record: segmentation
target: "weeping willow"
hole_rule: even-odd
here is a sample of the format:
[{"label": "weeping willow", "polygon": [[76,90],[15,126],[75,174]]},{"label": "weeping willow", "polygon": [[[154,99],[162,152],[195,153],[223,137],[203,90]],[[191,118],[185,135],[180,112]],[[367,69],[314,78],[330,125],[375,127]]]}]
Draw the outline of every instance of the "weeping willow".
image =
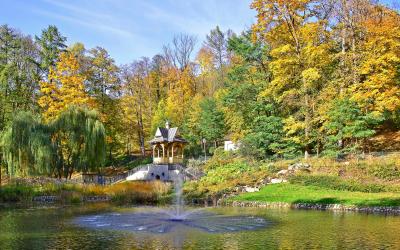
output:
[{"label": "weeping willow", "polygon": [[60,114],[59,118],[48,124],[43,124],[31,114],[27,112],[18,113],[10,127],[6,130],[1,139],[0,143],[3,153],[3,157],[6,164],[7,170],[11,175],[19,175],[24,176],[28,175],[45,174],[58,177],[70,177],[74,171],[84,172],[93,171],[97,171],[104,165],[105,157],[105,130],[103,124],[99,121],[98,116],[95,111],[90,111],[84,108],[72,106]]},{"label": "weeping willow", "polygon": [[103,125],[99,120],[97,113],[94,111],[90,111],[84,108],[78,108],[73,106],[61,113],[57,120],[48,125],[54,130],[52,138],[55,145],[57,145],[57,156],[58,154],[57,165],[58,175],[69,176],[69,178],[74,171],[84,172],[93,171],[98,171],[100,167],[104,165],[105,157],[105,130]]}]

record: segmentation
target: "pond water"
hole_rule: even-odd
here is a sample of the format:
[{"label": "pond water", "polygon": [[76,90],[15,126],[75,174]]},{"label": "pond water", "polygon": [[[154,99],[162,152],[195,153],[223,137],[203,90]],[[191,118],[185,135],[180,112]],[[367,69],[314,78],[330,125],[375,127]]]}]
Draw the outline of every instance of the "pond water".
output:
[{"label": "pond water", "polygon": [[220,208],[190,209],[186,218],[171,218],[165,213],[166,209],[154,207],[116,207],[106,204],[97,204],[77,207],[18,209],[0,210],[0,249],[158,249],[400,249],[400,216],[371,215],[367,214],[318,211],[264,209],[260,208]]}]

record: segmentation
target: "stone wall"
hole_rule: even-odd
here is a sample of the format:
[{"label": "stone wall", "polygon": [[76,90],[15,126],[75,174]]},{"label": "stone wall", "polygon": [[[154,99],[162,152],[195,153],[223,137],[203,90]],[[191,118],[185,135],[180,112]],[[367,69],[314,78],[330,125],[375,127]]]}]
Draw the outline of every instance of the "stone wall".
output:
[{"label": "stone wall", "polygon": [[219,206],[247,207],[273,208],[286,209],[295,209],[318,210],[345,211],[361,212],[368,213],[376,213],[385,214],[400,215],[400,207],[378,206],[371,207],[359,206],[354,206],[339,204],[313,204],[301,203],[293,204],[282,202],[269,202],[247,201],[230,201],[221,199],[217,202]]}]

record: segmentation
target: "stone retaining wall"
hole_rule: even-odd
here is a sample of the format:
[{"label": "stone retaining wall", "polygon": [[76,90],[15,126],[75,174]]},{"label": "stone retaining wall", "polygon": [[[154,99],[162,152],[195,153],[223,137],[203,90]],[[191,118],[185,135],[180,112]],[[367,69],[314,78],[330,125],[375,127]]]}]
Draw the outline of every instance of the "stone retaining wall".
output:
[{"label": "stone retaining wall", "polygon": [[[57,196],[35,196],[37,197],[33,197],[32,201],[34,202],[41,203],[54,203],[58,202],[62,200],[61,197]],[[81,200],[81,201],[86,202],[106,202],[111,200],[112,199],[108,196],[84,196]]]},{"label": "stone retaining wall", "polygon": [[379,206],[369,207],[354,206],[339,204],[311,204],[303,203],[293,204],[282,202],[269,202],[247,201],[235,201],[219,200],[218,203],[219,206],[247,207],[273,208],[288,209],[296,209],[319,210],[346,211],[360,212],[369,213],[376,213],[385,214],[400,215],[400,207]]}]

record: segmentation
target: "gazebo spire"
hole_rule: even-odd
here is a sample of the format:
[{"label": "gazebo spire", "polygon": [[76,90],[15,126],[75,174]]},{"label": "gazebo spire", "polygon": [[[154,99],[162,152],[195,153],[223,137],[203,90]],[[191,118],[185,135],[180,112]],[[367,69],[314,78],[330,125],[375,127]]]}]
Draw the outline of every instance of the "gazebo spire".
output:
[{"label": "gazebo spire", "polygon": [[170,124],[168,120],[166,120],[165,127],[166,129],[170,129]]}]

